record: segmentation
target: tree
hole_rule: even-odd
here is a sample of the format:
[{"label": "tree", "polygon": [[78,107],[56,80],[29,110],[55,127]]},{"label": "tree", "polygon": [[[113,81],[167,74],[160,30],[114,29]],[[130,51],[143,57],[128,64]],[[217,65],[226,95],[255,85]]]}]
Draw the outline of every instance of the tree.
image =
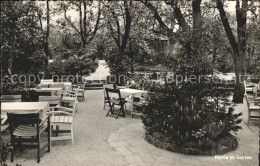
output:
[{"label": "tree", "polygon": [[[107,13],[104,14],[107,15],[108,28],[116,44],[118,49],[116,59],[116,63],[118,63],[122,60],[122,56],[123,56],[127,47],[130,31],[132,19],[130,12],[129,5],[132,6],[132,0],[128,6],[128,2],[125,0],[122,2],[114,2],[113,6],[111,6],[111,2],[104,6],[107,7]],[[124,25],[120,25],[121,19],[123,24]],[[119,17],[122,16],[122,18]]]},{"label": "tree", "polygon": [[231,28],[226,12],[225,12],[222,0],[217,0],[216,2],[217,6],[224,29],[225,29],[226,35],[232,48],[235,65],[235,69],[236,79],[233,98],[233,101],[237,103],[243,103],[244,91],[245,87],[244,86],[244,77],[240,77],[245,74],[245,62],[247,42],[246,39],[246,29],[247,15],[248,1],[246,0],[242,0],[242,6],[240,5],[240,1],[236,0],[236,10],[237,32],[237,40],[236,40]]},{"label": "tree", "polygon": [[[2,45],[1,50],[5,49],[6,46],[7,50],[7,57],[6,55],[7,61],[7,68],[11,75],[13,68],[13,60],[15,52],[14,53],[15,43],[15,31],[17,24],[17,22],[20,16],[20,14],[22,2],[2,2],[1,5],[1,26],[1,42],[3,46]],[[4,34],[8,34],[6,36],[8,39],[6,43],[5,42],[5,38]]]},{"label": "tree", "polygon": [[31,61],[34,59],[34,52],[39,52],[36,54],[41,54],[42,50],[42,34],[39,27],[38,22],[39,21],[37,15],[36,15],[38,8],[35,2],[1,2],[1,53],[3,56],[3,67],[4,73],[8,73],[11,74],[17,71],[18,72],[20,71],[27,72],[30,70],[32,63]]},{"label": "tree", "polygon": [[[66,21],[73,29],[80,38],[81,42],[81,47],[84,48],[94,39],[95,35],[100,27],[101,13],[101,4],[100,2],[86,1],[81,1],[77,2],[69,2],[67,3],[61,2],[60,5],[64,13],[64,17]],[[69,10],[74,8],[75,7],[79,14],[79,22],[78,26],[72,21],[71,17],[68,16],[67,13]],[[96,8],[98,10],[95,18],[94,10],[92,10]],[[95,23],[92,22],[96,21],[95,22]]]},{"label": "tree", "polygon": [[[43,28],[42,22],[43,16],[42,17],[43,13],[42,8],[40,5],[38,8],[37,13],[40,25],[41,30],[43,34],[43,46],[44,52],[47,58],[51,57],[51,55],[49,47],[49,43],[50,29],[50,15],[49,0],[46,0],[46,32]],[[45,64],[46,65],[48,65],[48,59],[46,59]]]}]

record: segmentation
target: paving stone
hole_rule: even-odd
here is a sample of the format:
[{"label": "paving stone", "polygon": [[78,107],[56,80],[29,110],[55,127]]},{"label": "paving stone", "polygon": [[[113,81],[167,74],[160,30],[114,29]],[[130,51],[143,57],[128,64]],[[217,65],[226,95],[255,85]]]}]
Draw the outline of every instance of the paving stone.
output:
[{"label": "paving stone", "polygon": [[201,165],[202,163],[198,160],[193,158],[189,158],[189,156],[185,157],[183,157],[180,159],[181,163],[188,164],[197,165]]},{"label": "paving stone", "polygon": [[128,161],[129,163],[133,163],[142,162],[141,158],[139,156],[135,155],[130,155],[132,156],[125,156],[127,162]]},{"label": "paving stone", "polygon": [[149,148],[148,149],[146,145],[140,145],[136,146],[138,145],[130,147],[129,146],[129,150],[134,153],[149,152],[150,151]]},{"label": "paving stone", "polygon": [[138,145],[145,145],[148,143],[143,139],[138,139],[134,138],[136,139],[131,139],[127,140],[128,143],[133,146]]},{"label": "paving stone", "polygon": [[121,134],[118,139],[119,140],[126,140],[133,139],[133,137],[123,134]]},{"label": "paving stone", "polygon": [[173,163],[174,163],[174,160],[173,159],[161,156],[160,156],[155,159],[159,162]]},{"label": "paving stone", "polygon": [[[173,165],[169,163],[165,163],[159,162],[155,161],[157,162],[149,162],[135,163],[129,164],[129,166],[173,166]],[[174,164],[174,166],[181,166],[181,165],[177,163],[178,164]]]},{"label": "paving stone", "polygon": [[116,147],[125,146],[130,145],[125,141],[116,141],[114,142],[109,142],[111,146]]},{"label": "paving stone", "polygon": [[140,155],[140,158],[145,162],[149,161],[148,162],[154,161],[153,162],[157,161],[156,160],[153,155],[149,154],[151,153],[143,152],[145,153],[136,153],[139,157]]},{"label": "paving stone", "polygon": [[133,155],[132,152],[128,151],[130,150],[128,149],[124,146],[119,147],[116,148],[114,148],[124,156],[131,155]]}]

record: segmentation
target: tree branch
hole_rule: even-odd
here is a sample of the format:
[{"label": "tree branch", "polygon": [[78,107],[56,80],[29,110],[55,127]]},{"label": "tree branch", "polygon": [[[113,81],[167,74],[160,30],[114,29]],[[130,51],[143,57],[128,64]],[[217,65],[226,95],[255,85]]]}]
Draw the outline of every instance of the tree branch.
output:
[{"label": "tree branch", "polygon": [[227,36],[230,44],[232,48],[233,52],[237,52],[239,51],[238,47],[238,43],[237,43],[231,28],[225,11],[224,9],[222,0],[218,0],[216,1],[217,7],[217,8],[219,11],[221,20],[225,30]]},{"label": "tree branch", "polygon": [[[127,2],[128,1],[124,0],[125,14],[126,23],[125,30],[123,37],[122,42],[120,49],[120,52],[123,53],[126,48],[128,38],[129,38],[131,23],[131,17],[130,12],[128,7]],[[131,4],[131,1],[130,2]]]},{"label": "tree branch", "polygon": [[99,28],[100,18],[101,14],[101,10],[100,6],[101,8],[100,3],[99,1],[98,14],[95,26],[94,30],[91,35],[91,36],[88,41],[87,43],[91,42],[94,38],[95,35]]},{"label": "tree branch", "polygon": [[154,14],[153,16],[158,22],[161,27],[162,28],[168,31],[172,31],[163,21],[161,17],[154,6],[149,2],[147,1],[149,0],[140,0],[143,4],[151,10]]},{"label": "tree branch", "polygon": [[80,32],[70,20],[68,19],[66,14],[67,10],[64,6],[63,11],[64,9],[64,17],[69,24],[73,27],[78,34],[80,34]]}]

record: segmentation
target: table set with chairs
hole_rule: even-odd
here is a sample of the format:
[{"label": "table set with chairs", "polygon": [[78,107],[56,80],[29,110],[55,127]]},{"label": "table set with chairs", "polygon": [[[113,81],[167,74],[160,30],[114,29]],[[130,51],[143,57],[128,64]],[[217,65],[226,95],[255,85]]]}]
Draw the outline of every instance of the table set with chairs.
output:
[{"label": "table set with chairs", "polygon": [[248,80],[244,82],[245,90],[245,96],[247,104],[248,110],[248,123],[249,125],[250,121],[258,119],[256,120],[259,120],[260,118],[260,82],[256,83],[249,80]]},{"label": "table set with chairs", "polygon": [[[40,92],[45,93],[42,97],[40,93],[38,102],[22,102],[22,98],[21,95],[1,95],[1,133],[9,128],[10,133],[11,137],[11,146],[15,147],[11,150],[11,163],[13,160],[16,149],[22,149],[22,147],[37,147],[37,162],[40,162],[40,156],[43,150],[50,152],[51,146],[51,141],[66,140],[71,140],[74,144],[73,131],[73,120],[76,115],[78,100],[78,95],[82,98],[84,98],[84,83],[76,87],[72,88],[72,86],[64,87],[35,88],[35,92]],[[40,83],[53,83],[50,79],[45,82]],[[68,133],[65,136],[64,133]]]},{"label": "table set with chairs", "polygon": [[[148,91],[136,89],[132,89],[124,87],[119,88],[112,84],[106,84],[108,85],[103,85],[104,97],[104,103],[103,108],[104,110],[107,106],[109,110],[106,115],[106,116],[111,115],[115,115],[117,120],[119,115],[125,117],[125,111],[130,111],[131,117],[133,117],[133,115],[142,115],[142,108],[144,107],[145,101],[145,97]],[[114,111],[117,110],[116,112]]]}]

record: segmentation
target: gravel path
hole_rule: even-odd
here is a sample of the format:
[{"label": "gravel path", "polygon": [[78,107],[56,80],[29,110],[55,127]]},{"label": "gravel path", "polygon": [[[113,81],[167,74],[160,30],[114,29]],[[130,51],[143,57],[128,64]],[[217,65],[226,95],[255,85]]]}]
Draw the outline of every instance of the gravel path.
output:
[{"label": "gravel path", "polygon": [[[77,108],[78,108],[74,121],[74,140],[75,142],[72,146],[71,141],[57,141],[52,144],[51,153],[44,153],[39,164],[37,164],[36,159],[36,150],[32,149],[26,150],[21,153],[18,152],[14,159],[14,163],[10,163],[10,159],[8,159],[8,166],[11,165],[20,164],[24,166],[30,166],[34,165],[45,166],[83,166],[104,165],[108,166],[123,165],[127,165],[127,162],[123,156],[112,147],[111,147],[107,141],[110,134],[117,130],[121,127],[130,125],[131,124],[135,124],[141,122],[140,118],[138,119],[132,118],[128,114],[126,118],[120,117],[117,120],[113,117],[105,117],[107,111],[103,110],[103,90],[89,90],[85,92],[85,96],[86,100],[79,103]],[[9,136],[9,132],[5,132],[4,134]]]}]

